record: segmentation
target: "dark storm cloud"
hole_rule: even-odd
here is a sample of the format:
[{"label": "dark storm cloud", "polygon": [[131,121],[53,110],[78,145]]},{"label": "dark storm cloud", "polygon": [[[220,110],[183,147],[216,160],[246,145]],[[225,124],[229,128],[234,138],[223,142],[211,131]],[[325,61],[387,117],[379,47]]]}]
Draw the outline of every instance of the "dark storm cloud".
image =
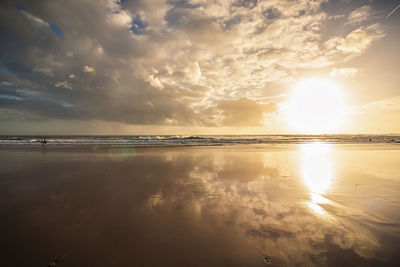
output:
[{"label": "dark storm cloud", "polygon": [[[82,1],[36,1],[22,0],[18,1],[2,1],[0,8],[0,80],[0,110],[3,118],[15,111],[9,120],[14,120],[15,116],[49,119],[101,120],[122,122],[130,124],[203,125],[259,125],[264,115],[272,111],[261,108],[266,105],[259,96],[265,89],[265,84],[285,82],[298,69],[330,65],[342,57],[350,58],[360,54],[368,48],[371,42],[381,36],[379,25],[368,29],[361,19],[357,25],[347,25],[353,30],[360,30],[347,39],[346,33],[336,36],[327,35],[327,45],[320,42],[327,15],[322,8],[329,9],[330,3],[322,4],[318,1],[277,2],[261,1],[163,1],[159,0],[139,1],[86,0]],[[252,103],[249,113],[243,119],[237,108],[227,104],[242,106],[244,100]]]},{"label": "dark storm cloud", "polygon": [[[163,124],[167,119],[177,119],[185,124],[190,122],[190,111],[184,104],[179,102],[171,92],[165,91],[161,92],[135,75],[134,68],[127,60],[134,58],[137,60],[151,52],[142,45],[140,40],[135,40],[131,31],[132,24],[130,15],[126,15],[118,4],[108,6],[113,11],[108,13],[106,2],[97,4],[83,1],[73,4],[69,1],[55,3],[51,1],[33,2],[22,2],[18,4],[24,8],[16,8],[11,2],[4,4],[1,10],[1,35],[6,38],[1,44],[1,50],[8,53],[2,53],[1,62],[10,74],[2,77],[7,81],[19,80],[32,82],[31,87],[39,92],[37,96],[23,97],[19,101],[3,100],[0,106],[38,113],[45,117],[91,119],[97,118],[142,124],[155,123]],[[74,104],[65,108],[65,102]],[[60,35],[64,35],[64,41],[60,40]],[[136,25],[140,24],[136,18]],[[1,90],[11,91],[5,88]]]}]

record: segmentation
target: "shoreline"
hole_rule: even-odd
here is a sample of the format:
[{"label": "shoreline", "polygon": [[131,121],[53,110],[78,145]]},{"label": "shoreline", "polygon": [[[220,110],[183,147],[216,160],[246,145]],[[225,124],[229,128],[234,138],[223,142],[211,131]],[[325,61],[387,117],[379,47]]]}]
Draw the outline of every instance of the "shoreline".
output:
[{"label": "shoreline", "polygon": [[400,149],[399,143],[373,143],[327,142],[300,142],[280,143],[277,142],[273,143],[230,143],[208,144],[175,144],[177,143],[169,144],[48,144],[44,145],[38,144],[0,144],[0,151],[22,151],[45,152],[80,152],[104,152],[127,153],[131,149],[161,149],[165,148],[174,149],[194,148],[199,149],[207,148],[236,149],[274,149],[296,149],[302,145],[311,145],[316,144],[333,146],[337,148],[358,148],[364,150],[376,150],[374,149],[396,150]]}]

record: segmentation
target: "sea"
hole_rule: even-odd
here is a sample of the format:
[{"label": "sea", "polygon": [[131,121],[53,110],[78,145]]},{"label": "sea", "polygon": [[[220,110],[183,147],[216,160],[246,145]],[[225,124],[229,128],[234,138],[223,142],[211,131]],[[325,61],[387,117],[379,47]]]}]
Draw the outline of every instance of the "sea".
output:
[{"label": "sea", "polygon": [[47,146],[68,145],[74,146],[85,145],[158,145],[218,145],[241,144],[285,144],[308,143],[336,143],[340,144],[353,143],[400,143],[400,135],[360,135],[338,134],[336,135],[196,135],[192,136],[180,135],[90,135],[55,135],[41,136],[37,135],[15,136],[0,136],[0,146],[9,145],[28,145],[33,146],[42,145],[44,139]]}]

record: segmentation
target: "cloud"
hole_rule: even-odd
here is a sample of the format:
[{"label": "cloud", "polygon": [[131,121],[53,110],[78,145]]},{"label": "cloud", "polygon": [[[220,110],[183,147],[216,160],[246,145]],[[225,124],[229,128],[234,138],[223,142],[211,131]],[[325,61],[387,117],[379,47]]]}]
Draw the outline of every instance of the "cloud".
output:
[{"label": "cloud", "polygon": [[156,88],[163,89],[164,87],[163,85],[158,78],[159,77],[154,77],[154,75],[149,75],[148,80],[151,85],[152,86]]},{"label": "cloud", "polygon": [[131,26],[132,18],[128,11],[122,10],[117,10],[119,11],[114,11],[113,13],[108,15],[107,19],[110,24],[117,26],[127,27]]},{"label": "cloud", "polygon": [[62,81],[64,82],[58,82],[55,84],[53,85],[56,87],[64,87],[64,88],[72,90],[70,89],[72,89],[72,85],[67,81]]},{"label": "cloud", "polygon": [[200,79],[201,75],[201,70],[198,62],[196,61],[197,62],[190,63],[188,66],[187,70],[187,74],[189,78],[190,79],[194,82],[196,82]]},{"label": "cloud", "polygon": [[90,72],[94,72],[95,71],[94,67],[93,67],[86,65],[82,68],[83,73],[84,72],[88,72],[86,73]]},{"label": "cloud", "polygon": [[358,69],[356,68],[351,67],[349,68],[333,68],[331,72],[328,74],[332,77],[353,77],[358,73]]},{"label": "cloud", "polygon": [[362,29],[357,29],[348,34],[344,39],[339,40],[339,42],[337,48],[342,51],[344,52],[353,53],[360,53],[364,51],[370,44],[372,41],[373,37],[365,31]]},{"label": "cloud", "polygon": [[362,106],[361,109],[362,110],[369,110],[382,111],[387,110],[396,111],[400,111],[400,96],[394,96],[392,97],[376,101],[371,102]]},{"label": "cloud", "polygon": [[21,13],[29,19],[34,22],[45,26],[49,26],[49,24],[40,18],[35,16],[24,10],[20,10]]},{"label": "cloud", "polygon": [[[1,59],[1,79],[15,84],[15,88],[27,88],[40,94],[42,99],[23,99],[17,104],[7,101],[7,108],[18,110],[19,116],[37,115],[45,120],[50,119],[97,120],[114,121],[131,124],[205,126],[244,125],[262,125],[268,118],[267,114],[278,112],[276,107],[279,103],[263,103],[267,98],[284,92],[283,88],[298,78],[299,73],[345,62],[354,57],[361,55],[384,34],[380,24],[373,24],[357,15],[365,9],[352,9],[355,13],[349,17],[360,22],[346,25],[346,33],[327,30],[327,25],[333,15],[320,7],[326,1],[288,1],[167,1],[157,0],[117,1],[106,0],[94,1],[63,0],[54,2],[21,0],[18,4],[24,7],[24,12],[16,8],[13,1],[4,0],[0,9]],[[44,98],[55,100],[51,103],[59,112],[48,112],[47,108],[39,104]],[[53,31],[47,25],[57,25],[62,34],[62,38]],[[54,86],[72,89],[72,78],[74,90],[54,90]],[[66,109],[61,103],[70,103],[75,106]]]},{"label": "cloud", "polygon": [[372,14],[371,13],[372,10],[370,6],[366,5],[365,5],[351,12],[348,16],[348,22],[346,23],[352,24],[356,23],[360,23],[366,20],[371,18]]},{"label": "cloud", "polygon": [[339,37],[335,37],[329,40],[325,44],[326,48],[334,52],[335,51],[344,53],[350,55],[358,55],[363,53],[370,46],[372,42],[384,36],[384,34],[379,24],[374,24],[364,28],[359,28],[352,31],[343,38]]},{"label": "cloud", "polygon": [[276,102],[271,102],[267,104],[261,104],[256,102],[256,101],[244,98],[234,100],[224,100],[218,103],[217,107],[222,113],[223,120],[222,123],[223,125],[232,126],[246,126],[263,125],[264,121],[264,114],[269,113],[275,112],[278,108]]},{"label": "cloud", "polygon": [[53,72],[49,67],[43,66],[35,66],[33,70],[35,72],[36,72],[48,75],[49,76],[53,76]]}]

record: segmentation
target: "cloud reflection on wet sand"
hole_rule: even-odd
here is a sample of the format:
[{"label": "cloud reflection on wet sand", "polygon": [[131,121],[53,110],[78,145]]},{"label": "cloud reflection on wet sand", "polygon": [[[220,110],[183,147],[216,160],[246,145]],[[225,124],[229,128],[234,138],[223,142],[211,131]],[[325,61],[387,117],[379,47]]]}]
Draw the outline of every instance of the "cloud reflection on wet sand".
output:
[{"label": "cloud reflection on wet sand", "polygon": [[331,145],[309,144],[300,146],[282,146],[194,148],[137,148],[134,156],[128,151],[60,151],[43,154],[33,151],[0,151],[0,158],[9,166],[1,169],[0,210],[2,235],[1,256],[8,263],[42,266],[51,259],[71,251],[65,261],[72,265],[121,266],[125,265],[200,266],[264,266],[266,257],[271,265],[395,265],[400,262],[396,253],[400,251],[399,216],[399,179],[388,179],[378,176],[381,171],[395,173],[400,160],[378,160],[370,170],[359,159],[400,155],[400,151],[381,148],[376,150],[360,149],[362,145],[344,148]]}]

